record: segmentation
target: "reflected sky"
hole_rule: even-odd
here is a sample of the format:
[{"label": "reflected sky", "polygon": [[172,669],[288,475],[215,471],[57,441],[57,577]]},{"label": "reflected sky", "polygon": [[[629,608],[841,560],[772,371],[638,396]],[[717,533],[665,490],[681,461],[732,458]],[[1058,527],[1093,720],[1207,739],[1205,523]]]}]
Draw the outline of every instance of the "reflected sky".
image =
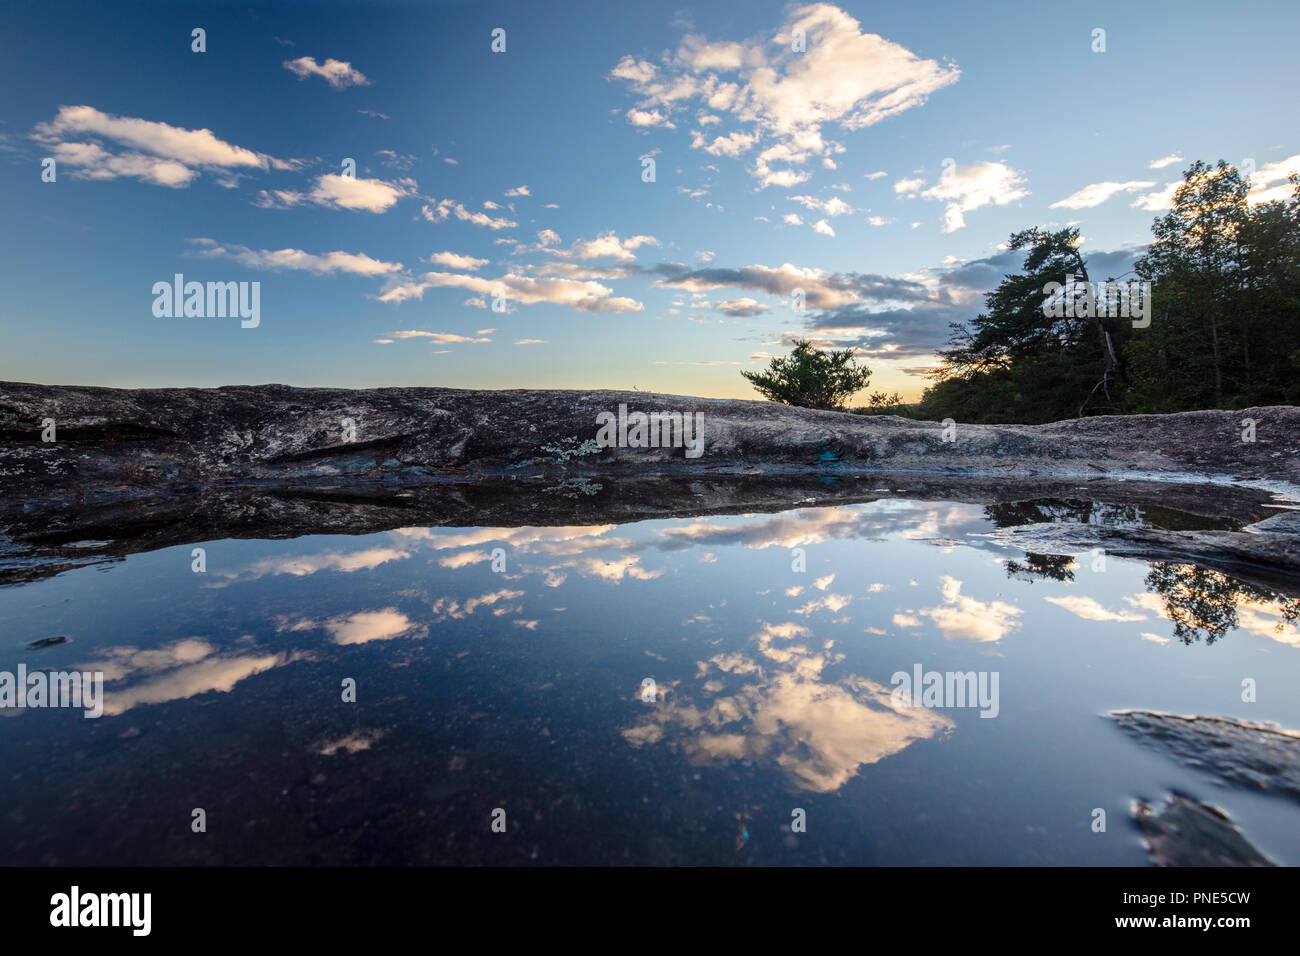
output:
[{"label": "reflected sky", "polygon": [[[1178,789],[1224,807],[1259,848],[1287,864],[1300,861],[1300,805],[1231,787],[1139,748],[1102,717],[1114,707],[1224,715],[1300,728],[1298,603],[1222,574],[1177,564],[1027,555],[977,537],[1000,524],[1048,519],[1146,522],[1142,510],[1076,504],[996,506],[891,499],[858,505],[570,527],[410,528],[367,536],[206,542],[207,573],[192,573],[190,547],[166,549],[0,591],[0,667],[103,671],[106,716],[90,721],[71,711],[0,711],[1,863],[641,863],[1145,865],[1147,857],[1126,818],[1130,801]],[[892,696],[891,675],[917,667],[944,672],[998,672],[1001,700],[995,720],[970,707],[910,706]],[[189,831],[190,809],[203,806],[214,825],[203,841]],[[486,821],[497,806],[514,822],[507,834],[492,834]],[[1091,832],[1094,807],[1108,809],[1108,833]],[[808,832],[790,833],[793,810],[806,811]],[[27,644],[59,634],[69,641],[36,649]],[[1258,688],[1254,702],[1242,701],[1243,680]]]}]

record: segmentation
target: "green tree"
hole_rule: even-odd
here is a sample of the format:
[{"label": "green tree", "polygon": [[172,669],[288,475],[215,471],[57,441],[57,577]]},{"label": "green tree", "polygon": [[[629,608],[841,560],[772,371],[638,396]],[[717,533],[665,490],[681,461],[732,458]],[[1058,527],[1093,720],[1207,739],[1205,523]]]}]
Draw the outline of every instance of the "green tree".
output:
[{"label": "green tree", "polygon": [[[1008,275],[985,298],[985,310],[968,323],[954,323],[948,349],[940,352],[942,364],[933,375],[936,381],[921,399],[927,417],[952,417],[970,421],[1039,423],[1090,414],[1118,412],[1123,409],[1126,378],[1119,354],[1124,331],[1120,320],[1094,315],[1095,310],[1082,308],[1085,285],[1090,279],[1086,262],[1079,250],[1079,230],[1073,227],[1051,232],[1035,228],[1012,234],[1008,248],[1026,253],[1021,273]],[[1054,317],[1045,307],[1049,282],[1062,286],[1070,276],[1078,277],[1073,307]]]},{"label": "green tree", "polygon": [[[1134,268],[1139,281],[1151,282],[1150,325],[1134,329],[1132,319],[1081,307],[1084,283],[1091,281],[1075,228],[1052,232],[1035,228],[1012,234],[1010,249],[1026,251],[1022,272],[1006,276],[985,298],[985,310],[967,323],[954,323],[949,343],[915,414],[928,419],[952,418],[966,421],[1038,423],[1091,414],[1176,411],[1296,403],[1300,398],[1300,177],[1292,176],[1290,198],[1251,204],[1251,184],[1222,160],[1214,166],[1197,161],[1184,174],[1169,212],[1153,221],[1153,240]],[[1073,307],[1054,317],[1045,306],[1045,285],[1072,275],[1080,280]]]},{"label": "green tree", "polygon": [[1154,285],[1153,325],[1130,336],[1126,354],[1133,371],[1135,407],[1140,411],[1157,412],[1294,402],[1298,396],[1296,351],[1300,346],[1300,189],[1288,200],[1250,206],[1250,183],[1221,159],[1215,167],[1198,161],[1189,168],[1174,195],[1171,210],[1153,222],[1153,241],[1134,269]]},{"label": "green tree", "polygon": [[740,372],[760,393],[770,400],[794,406],[826,410],[842,410],[849,398],[866,386],[872,373],[869,368],[857,365],[852,349],[823,351],[815,348],[810,340],[796,340],[793,352],[787,358],[773,358],[766,372]]}]

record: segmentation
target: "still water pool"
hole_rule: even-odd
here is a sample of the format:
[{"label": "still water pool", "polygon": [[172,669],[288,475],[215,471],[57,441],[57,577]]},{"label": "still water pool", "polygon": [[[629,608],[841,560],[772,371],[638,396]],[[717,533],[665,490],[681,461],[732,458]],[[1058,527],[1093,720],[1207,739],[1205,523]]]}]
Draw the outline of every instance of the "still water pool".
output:
[{"label": "still water pool", "polygon": [[[1300,643],[1294,601],[1211,571],[1104,556],[1027,556],[978,537],[1003,525],[1080,515],[1069,501],[995,506],[888,498],[866,504],[571,527],[411,528],[369,535],[206,541],[201,573],[191,546],[163,549],[0,590],[0,670],[83,670],[104,673],[103,717],[68,709],[0,709],[0,864],[630,864],[1149,865],[1149,858],[1130,816],[1132,802],[1180,792],[1222,807],[1255,846],[1281,864],[1300,864],[1300,801],[1230,785],[1121,732],[1107,712],[1131,708],[1300,725]],[[899,700],[900,675],[974,673],[984,699]],[[1086,520],[1168,523],[1162,512],[1088,506]]]}]

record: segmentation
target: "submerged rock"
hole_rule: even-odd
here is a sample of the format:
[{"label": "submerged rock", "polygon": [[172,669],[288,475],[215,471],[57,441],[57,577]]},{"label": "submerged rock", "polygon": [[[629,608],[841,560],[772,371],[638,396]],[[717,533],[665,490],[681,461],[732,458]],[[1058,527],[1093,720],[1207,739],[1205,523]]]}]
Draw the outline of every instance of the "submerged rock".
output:
[{"label": "submerged rock", "polygon": [[1143,710],[1119,710],[1109,714],[1120,728],[1145,744],[1159,750],[1189,767],[1216,775],[1228,784],[1255,790],[1274,792],[1300,800],[1300,732],[1283,729],[1273,724],[1253,723],[1226,717],[1186,716]]},{"label": "submerged rock", "polygon": [[63,644],[68,642],[67,636],[54,636],[36,640],[31,642],[27,645],[29,648],[36,649]]},{"label": "submerged rock", "polygon": [[1110,555],[1152,561],[1170,561],[1191,563],[1227,572],[1248,580],[1294,592],[1294,583],[1300,576],[1300,540],[1294,512],[1286,512],[1236,531],[1209,530],[1176,532],[1151,528],[1127,527],[1065,522],[1038,523],[1000,529],[980,535],[1000,544],[1039,554],[1076,556],[1100,548]]},{"label": "submerged rock", "polygon": [[1252,846],[1223,810],[1176,792],[1162,807],[1140,799],[1134,803],[1133,816],[1154,863],[1160,866],[1273,866],[1277,865]]}]

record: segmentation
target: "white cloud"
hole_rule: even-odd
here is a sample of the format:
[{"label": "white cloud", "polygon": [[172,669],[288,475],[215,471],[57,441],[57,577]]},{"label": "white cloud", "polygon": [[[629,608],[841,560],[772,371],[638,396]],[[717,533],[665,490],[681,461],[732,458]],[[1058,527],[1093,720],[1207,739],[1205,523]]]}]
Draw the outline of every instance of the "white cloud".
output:
[{"label": "white cloud", "polygon": [[301,80],[313,75],[323,77],[334,89],[342,89],[352,86],[364,86],[370,84],[366,77],[347,62],[329,58],[322,64],[317,64],[315,57],[306,56],[291,60],[284,61],[283,66],[292,72]]},{"label": "white cloud", "polygon": [[1176,154],[1171,154],[1162,158],[1151,161],[1149,165],[1150,169],[1160,169],[1165,167],[1182,161],[1182,157]]},{"label": "white cloud", "polygon": [[1173,197],[1175,192],[1182,183],[1182,180],[1168,183],[1160,189],[1137,198],[1129,206],[1149,211],[1160,211],[1172,208]]},{"label": "white cloud", "polygon": [[402,264],[385,262],[365,255],[338,251],[321,254],[311,254],[298,249],[256,250],[237,245],[223,246],[208,237],[188,240],[195,245],[199,255],[216,258],[227,258],[253,268],[277,270],[296,270],[326,274],[338,272],[363,276],[379,276],[401,271]]},{"label": "white cloud", "polygon": [[381,213],[392,207],[399,198],[412,192],[414,184],[409,181],[396,184],[377,179],[351,177],[338,174],[324,174],[319,177],[314,188],[308,198],[317,205],[348,210]]},{"label": "white cloud", "polygon": [[1067,596],[1046,596],[1044,600],[1063,608],[1083,619],[1098,622],[1134,622],[1146,620],[1145,614],[1128,611],[1110,611],[1093,598],[1079,595],[1069,595]]},{"label": "white cloud", "polygon": [[774,296],[786,298],[797,288],[805,292],[805,303],[809,308],[828,309],[858,301],[851,282],[841,277],[813,268],[802,268],[786,263],[777,268],[755,265],[734,269],[705,268],[674,278],[661,279],[655,284],[671,288],[680,288],[693,293],[725,288],[741,288],[762,291]]},{"label": "white cloud", "polygon": [[1022,609],[1002,601],[983,602],[961,594],[962,582],[945,574],[941,579],[942,603],[936,607],[920,610],[920,614],[930,618],[948,638],[966,639],[981,642],[997,642],[1020,625],[1017,619],[1022,613]]},{"label": "white cloud", "polygon": [[1287,180],[1293,174],[1300,175],[1300,153],[1285,159],[1266,164],[1258,168],[1250,180],[1251,188],[1248,194],[1248,202],[1253,205],[1262,203],[1289,199],[1294,193],[1294,189]]},{"label": "white cloud", "polygon": [[1051,204],[1049,208],[1061,208],[1072,209],[1091,208],[1101,204],[1116,194],[1122,192],[1135,192],[1153,187],[1156,183],[1147,181],[1112,182],[1108,181],[1089,185],[1064,199]]},{"label": "white cloud", "polygon": [[753,316],[769,311],[768,307],[759,303],[752,298],[744,297],[737,299],[718,302],[715,307],[718,311],[731,316]]},{"label": "white cloud", "polygon": [[854,209],[837,196],[827,200],[822,200],[808,195],[797,195],[788,197],[792,201],[799,202],[807,208],[824,212],[828,216],[833,217],[852,213]]},{"label": "white cloud", "polygon": [[759,140],[758,134],[737,130],[725,136],[717,136],[710,142],[700,131],[692,131],[692,148],[702,149],[712,155],[736,158],[749,149]]},{"label": "white cloud", "polygon": [[[659,64],[624,55],[608,76],[625,83],[640,100],[626,115],[633,125],[669,125],[674,114],[691,110],[712,117],[723,112],[743,128],[710,141],[697,131],[691,145],[718,155],[736,156],[765,138],[781,148],[781,152],[761,152],[750,171],[761,185],[792,186],[811,177],[810,171],[791,169],[819,156],[827,168],[835,168],[829,157],[844,148],[823,138],[823,128],[830,123],[846,130],[861,129],[923,104],[932,93],[956,81],[961,73],[956,66],[920,58],[902,46],[875,34],[863,33],[858,20],[829,3],[813,3],[794,10],[775,36],[767,32],[745,41],[711,43],[697,35],[686,35],[676,50],[664,54]],[[790,43],[796,29],[807,35],[805,52],[793,52]]]},{"label": "white cloud", "polygon": [[517,223],[503,217],[493,217],[481,212],[470,212],[459,202],[449,199],[442,199],[423,206],[421,212],[425,219],[433,223],[441,223],[453,214],[459,220],[494,230],[516,227]]},{"label": "white cloud", "polygon": [[989,205],[1004,205],[1029,195],[1020,173],[1000,162],[988,161],[967,166],[953,166],[941,176],[937,184],[920,192],[921,198],[946,202],[944,231],[949,233],[965,227],[964,213]]},{"label": "white cloud", "polygon": [[441,333],[418,330],[405,330],[386,333],[396,339],[410,339],[417,338],[426,339],[435,344],[485,343],[493,341],[486,337],[472,337],[449,333]]},{"label": "white cloud", "polygon": [[621,239],[616,234],[614,230],[609,230],[590,240],[578,240],[568,250],[548,249],[551,254],[565,258],[585,261],[597,258],[609,257],[624,262],[635,261],[635,249],[643,245],[660,246],[659,240],[651,236],[639,235]]},{"label": "white cloud", "polygon": [[[279,159],[223,141],[207,129],[192,130],[138,118],[111,115],[85,105],[61,107],[53,120],[36,125],[31,137],[49,148],[58,162],[79,168],[79,175],[84,178],[105,180],[127,177],[175,188],[188,185],[203,168],[228,178],[243,170],[294,169],[297,163]],[[126,148],[118,153],[106,148],[105,141]]]},{"label": "white cloud", "polygon": [[428,272],[418,280],[397,280],[379,296],[379,302],[398,303],[412,298],[421,299],[424,291],[434,287],[455,287],[478,293],[485,298],[501,295],[509,302],[527,305],[546,303],[567,306],[581,312],[596,313],[626,313],[643,311],[643,304],[630,298],[612,296],[612,289],[594,281],[581,281],[553,276],[533,277],[510,273],[497,279],[454,273]]},{"label": "white cloud", "polygon": [[489,263],[489,259],[480,259],[447,251],[432,254],[429,258],[430,263],[446,266],[453,269],[474,271]]},{"label": "white cloud", "polygon": [[391,167],[403,171],[409,171],[417,161],[417,157],[411,154],[403,154],[390,149],[381,149],[376,151],[376,155],[380,157],[382,162]]},{"label": "white cloud", "polygon": [[640,127],[663,126],[667,128],[675,128],[675,124],[668,120],[667,116],[659,110],[645,110],[632,108],[627,111],[626,116],[631,125]]},{"label": "white cloud", "polygon": [[812,226],[813,230],[818,233],[832,237],[836,235],[833,229],[829,224],[826,219],[821,219]]},{"label": "white cloud", "polygon": [[428,628],[412,620],[393,606],[380,610],[359,612],[327,620],[315,626],[326,630],[336,644],[345,645],[362,644],[377,640],[389,640],[401,637],[422,638],[428,635]]},{"label": "white cloud", "polygon": [[526,185],[522,185],[517,187],[507,190],[504,195],[509,198],[520,197],[526,197],[531,195],[529,187]]}]

